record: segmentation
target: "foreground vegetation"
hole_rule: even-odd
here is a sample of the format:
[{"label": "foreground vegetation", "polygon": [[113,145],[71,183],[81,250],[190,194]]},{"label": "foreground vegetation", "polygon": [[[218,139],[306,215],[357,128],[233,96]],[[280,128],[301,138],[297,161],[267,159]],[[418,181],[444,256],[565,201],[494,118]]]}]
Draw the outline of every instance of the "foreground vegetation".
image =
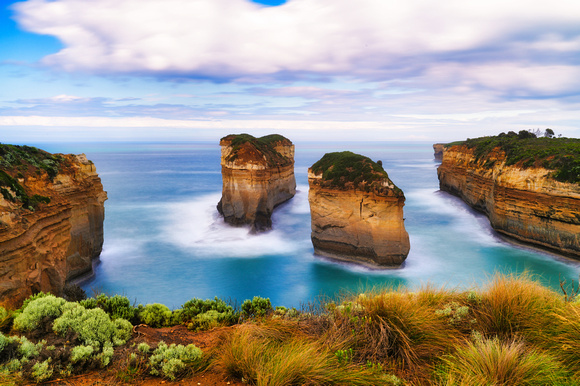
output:
[{"label": "foreground vegetation", "polygon": [[[427,287],[415,292],[402,288],[374,290],[345,296],[338,301],[299,311],[282,307],[273,308],[269,300],[258,297],[244,301],[238,309],[219,299],[209,300],[192,299],[173,312],[161,304],[132,306],[126,297],[100,295],[94,298],[73,301],[70,294],[82,297],[81,290],[69,291],[68,300],[42,293],[29,298],[18,311],[0,310],[0,381],[4,384],[28,380],[39,382],[108,367],[116,360],[123,361],[117,374],[119,382],[147,375],[173,380],[202,371],[219,371],[232,379],[256,385],[558,385],[580,385],[580,303],[571,289],[561,295],[526,277],[496,275],[486,287],[463,291]],[[143,323],[155,327],[185,325],[191,330],[204,331],[223,326],[232,327],[219,330],[220,338],[216,346],[204,352],[194,345],[169,345],[162,342],[152,345],[137,341],[133,325]],[[115,354],[122,350],[127,354],[121,359]]]},{"label": "foreground vegetation", "polygon": [[488,136],[450,143],[446,146],[463,145],[473,149],[477,160],[486,159],[491,152],[498,148],[506,154],[506,165],[517,165],[524,168],[531,167],[543,167],[554,171],[552,177],[557,180],[563,182],[580,183],[580,139],[572,138],[553,138],[549,136],[539,137],[528,131],[523,130],[518,133],[513,132],[503,133],[496,136]]}]

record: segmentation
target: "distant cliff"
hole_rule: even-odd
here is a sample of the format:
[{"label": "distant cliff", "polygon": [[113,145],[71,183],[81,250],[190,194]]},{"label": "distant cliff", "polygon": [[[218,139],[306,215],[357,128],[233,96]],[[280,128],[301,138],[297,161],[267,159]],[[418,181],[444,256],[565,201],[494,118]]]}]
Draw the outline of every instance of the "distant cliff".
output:
[{"label": "distant cliff", "polygon": [[104,202],[107,198],[93,164],[83,155],[54,155],[32,147],[24,146],[0,145],[0,305],[15,305],[34,292],[47,291],[60,295],[65,284],[71,279],[92,271],[92,263],[101,253],[103,242]]},{"label": "distant cliff", "polygon": [[445,148],[445,144],[439,143],[433,145],[434,153],[434,158],[437,160],[441,160],[443,159],[443,155]]},{"label": "distant cliff", "polygon": [[294,146],[291,141],[280,135],[270,135],[259,138],[246,134],[228,135],[220,140],[221,150],[222,180],[223,180],[222,197],[217,206],[218,211],[224,218],[225,222],[235,226],[250,225],[252,232],[261,232],[272,228],[271,214],[276,206],[292,198],[296,192],[296,185],[294,173]]},{"label": "distant cliff", "polygon": [[561,138],[528,138],[520,132],[520,136],[516,134],[479,138],[447,145],[438,172],[441,189],[458,196],[471,206],[487,215],[493,228],[499,232],[523,242],[547,248],[571,257],[580,258],[580,140]]},{"label": "distant cliff", "polygon": [[327,154],[310,168],[308,174],[312,233],[311,237],[316,254],[378,268],[399,267],[407,257],[410,247],[408,234],[404,228],[403,209],[405,198],[403,192],[394,185],[380,164],[360,155],[349,152]]}]

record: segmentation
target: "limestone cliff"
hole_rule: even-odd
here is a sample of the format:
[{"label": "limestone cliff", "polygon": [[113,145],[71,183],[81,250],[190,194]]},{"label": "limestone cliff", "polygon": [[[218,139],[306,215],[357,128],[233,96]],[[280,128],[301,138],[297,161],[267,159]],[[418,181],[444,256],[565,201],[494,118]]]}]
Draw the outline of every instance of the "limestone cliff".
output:
[{"label": "limestone cliff", "polygon": [[328,153],[308,170],[309,196],[312,230],[311,237],[315,253],[324,256],[377,268],[390,268],[399,267],[407,257],[410,247],[408,234],[404,228],[403,209],[405,198],[403,192],[394,185],[380,164],[360,155],[349,152]]},{"label": "limestone cliff", "polygon": [[100,254],[103,243],[104,202],[107,198],[93,164],[83,155],[53,155],[32,147],[22,146],[0,145],[0,235],[0,305],[14,306],[34,292],[47,291],[60,295],[65,284],[76,277],[92,271],[92,263]]},{"label": "limestone cliff", "polygon": [[294,146],[291,141],[280,135],[270,135],[259,138],[246,134],[228,135],[220,140],[221,152],[222,179],[223,183],[222,197],[217,206],[218,211],[224,218],[225,222],[235,226],[250,225],[252,233],[270,230],[272,225],[271,216],[276,206],[292,198],[296,192],[296,183],[294,173]]},{"label": "limestone cliff", "polygon": [[443,155],[445,148],[445,144],[439,143],[433,145],[434,153],[434,158],[437,160],[441,160],[443,159]]},{"label": "limestone cliff", "polygon": [[[491,141],[490,149],[482,156],[482,149],[461,144],[446,147],[442,162],[438,169],[438,175],[441,189],[458,196],[471,206],[487,215],[493,228],[501,233],[521,241],[550,249],[575,258],[580,258],[580,185],[574,182],[557,180],[553,177],[566,175],[567,170],[555,170],[544,166],[554,164],[555,154],[546,153],[544,148],[545,159],[523,158],[520,153],[530,150],[519,149],[513,152],[512,157],[521,157],[519,162],[514,159],[508,159],[508,153],[500,147],[495,147]],[[565,160],[569,156],[564,153],[557,156]]]}]

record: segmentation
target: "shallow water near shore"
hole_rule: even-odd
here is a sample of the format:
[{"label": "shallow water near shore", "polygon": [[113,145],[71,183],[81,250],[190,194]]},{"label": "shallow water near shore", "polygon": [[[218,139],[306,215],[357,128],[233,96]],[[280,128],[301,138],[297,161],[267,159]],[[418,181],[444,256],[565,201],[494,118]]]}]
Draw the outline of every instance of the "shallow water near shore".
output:
[{"label": "shallow water near shore", "polygon": [[[140,143],[34,144],[50,152],[85,153],[95,164],[109,198],[105,205],[105,245],[93,277],[81,284],[90,296],[93,290],[110,294],[122,294],[139,303],[163,303],[175,309],[191,298],[212,298],[216,296],[239,303],[254,296],[269,297],[275,306],[298,307],[321,296],[333,297],[342,292],[362,290],[378,286],[405,286],[413,288],[428,284],[462,289],[484,284],[495,272],[510,273],[529,272],[554,289],[559,289],[559,280],[577,281],[580,263],[506,242],[492,230],[485,216],[473,211],[458,199],[439,190],[431,143],[412,142],[370,143],[296,143],[295,171],[297,183],[297,194],[293,199],[277,208],[273,217],[273,230],[265,234],[250,235],[247,228],[235,228],[225,225],[215,209],[221,195],[220,147],[216,143]],[[405,226],[410,236],[411,250],[403,268],[394,270],[375,270],[331,261],[314,255],[310,238],[307,169],[327,152],[349,150],[381,161],[390,178],[406,193]]]}]

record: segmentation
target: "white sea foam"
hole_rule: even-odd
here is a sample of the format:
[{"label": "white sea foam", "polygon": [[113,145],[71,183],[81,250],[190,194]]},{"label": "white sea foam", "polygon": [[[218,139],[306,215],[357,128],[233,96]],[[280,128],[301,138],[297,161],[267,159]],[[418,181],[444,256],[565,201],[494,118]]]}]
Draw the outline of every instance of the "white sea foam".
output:
[{"label": "white sea foam", "polygon": [[226,224],[217,212],[216,205],[220,198],[220,192],[199,197],[195,200],[177,203],[167,204],[167,211],[161,231],[161,239],[180,248],[186,252],[191,252],[194,256],[215,257],[257,257],[265,255],[287,254],[296,250],[297,246],[280,231],[276,230],[256,235],[249,234],[249,227],[233,227]]},{"label": "white sea foam", "polygon": [[458,198],[441,191],[434,191],[430,189],[419,189],[406,193],[406,197],[410,200],[412,200],[415,207],[421,207],[422,210],[450,218],[453,230],[459,234],[468,237],[481,244],[491,245],[500,243],[500,240],[491,227],[488,220],[484,215],[473,210]]}]

